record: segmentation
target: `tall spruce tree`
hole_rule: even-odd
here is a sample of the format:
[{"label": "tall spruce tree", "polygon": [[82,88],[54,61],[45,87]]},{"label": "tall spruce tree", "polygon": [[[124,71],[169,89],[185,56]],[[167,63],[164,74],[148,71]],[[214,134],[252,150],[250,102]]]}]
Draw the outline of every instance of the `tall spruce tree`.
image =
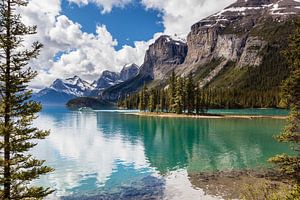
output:
[{"label": "tall spruce tree", "polygon": [[24,25],[21,21],[21,15],[16,13],[18,7],[27,5],[27,1],[23,0],[2,0],[0,3],[0,91],[1,95],[0,106],[0,151],[1,155],[0,162],[1,172],[0,181],[1,185],[0,190],[0,199],[10,200],[13,199],[42,199],[53,191],[48,188],[30,186],[31,181],[37,178],[41,175],[52,171],[52,169],[43,165],[44,161],[35,159],[28,151],[37,144],[34,142],[38,139],[43,139],[50,133],[47,131],[42,131],[33,126],[32,121],[38,116],[36,115],[41,109],[41,104],[30,100],[32,93],[28,88],[28,83],[38,74],[27,66],[29,61],[37,57],[42,46],[39,42],[33,43],[31,49],[24,49],[22,44],[24,36],[36,33],[36,27],[31,27]]},{"label": "tall spruce tree", "polygon": [[282,174],[296,182],[298,186],[298,190],[300,190],[300,126],[300,20],[298,20],[296,33],[290,39],[290,43],[288,48],[285,54],[289,62],[290,66],[292,72],[288,79],[283,82],[281,94],[282,98],[281,104],[291,109],[289,117],[287,126],[282,134],[275,138],[280,142],[289,143],[296,154],[292,156],[286,154],[278,155],[270,159],[270,161],[276,164],[280,170]]},{"label": "tall spruce tree", "polygon": [[144,84],[143,89],[141,91],[139,97],[140,95],[139,110],[144,111],[148,110],[147,109],[148,101],[148,89],[146,85],[147,84]]},{"label": "tall spruce tree", "polygon": [[195,106],[195,85],[193,80],[193,76],[192,73],[190,73],[187,79],[186,88],[186,101],[188,114],[192,114],[194,112]]},{"label": "tall spruce tree", "polygon": [[175,105],[176,89],[176,80],[177,78],[174,71],[173,71],[170,78],[169,79],[168,97],[168,103],[169,107],[168,112],[175,112]]},{"label": "tall spruce tree", "polygon": [[176,83],[176,91],[175,96],[174,107],[176,114],[182,114],[184,105],[183,102],[184,104],[184,97],[185,99],[184,92],[184,78],[180,77],[178,77]]},{"label": "tall spruce tree", "polygon": [[156,108],[156,93],[155,89],[152,89],[150,92],[149,98],[148,107],[149,112],[154,112]]}]

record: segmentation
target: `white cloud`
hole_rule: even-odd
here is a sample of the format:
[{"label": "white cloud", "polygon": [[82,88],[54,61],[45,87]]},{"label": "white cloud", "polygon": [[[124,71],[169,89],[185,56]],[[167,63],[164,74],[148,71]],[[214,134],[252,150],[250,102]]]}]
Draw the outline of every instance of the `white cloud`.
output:
[{"label": "white cloud", "polygon": [[81,5],[86,5],[90,3],[94,3],[95,4],[101,8],[101,13],[106,13],[111,12],[112,8],[115,7],[123,7],[132,2],[132,0],[68,0],[68,2],[73,3],[74,3],[80,6]]},{"label": "white cloud", "polygon": [[[31,0],[27,7],[22,9],[23,19],[27,25],[38,25],[38,34],[26,38],[26,42],[25,46],[29,47],[32,42],[37,40],[43,43],[44,47],[38,59],[34,61],[32,65],[40,73],[30,85],[33,89],[40,89],[52,83],[57,78],[66,78],[71,76],[78,75],[87,80],[92,81],[98,78],[101,72],[106,69],[114,71],[119,71],[123,65],[130,63],[135,63],[141,65],[143,60],[144,54],[149,44],[148,42],[140,41],[136,41],[134,47],[126,46],[117,52],[115,49],[117,42],[108,31],[105,25],[97,25],[95,34],[91,34],[81,31],[81,25],[72,21],[64,15],[60,14],[61,9],[60,0],[46,0],[42,3],[38,0]],[[57,61],[53,61],[53,57],[60,52],[64,52]]]},{"label": "white cloud", "polygon": [[[105,25],[97,25],[95,34],[83,32],[80,24],[74,22],[61,13],[61,0],[30,0],[28,6],[22,9],[23,20],[26,24],[38,26],[38,34],[26,38],[26,42],[25,46],[29,46],[32,42],[37,40],[45,45],[38,59],[34,61],[32,66],[39,72],[38,76],[31,84],[32,89],[40,89],[50,84],[57,78],[66,78],[71,76],[78,75],[84,79],[91,82],[99,77],[100,73],[105,70],[119,71],[123,65],[130,63],[142,64],[145,53],[149,46],[161,33],[156,33],[150,41],[135,41],[133,47],[125,45],[119,50],[115,50],[117,42],[107,29]],[[189,31],[192,24],[232,3],[235,0],[140,0],[146,9],[157,9],[162,12],[165,29],[164,33],[172,35],[176,34],[185,36]],[[123,7],[134,1],[132,0],[67,0],[71,3],[75,3],[79,5],[85,5],[92,3],[97,4],[103,13],[110,12],[114,6]],[[54,61],[53,58],[58,52],[64,52],[58,60]]]},{"label": "white cloud", "polygon": [[186,36],[190,30],[190,28],[193,24],[206,17],[222,9],[227,6],[236,1],[237,0],[141,0],[142,4],[148,9],[155,9],[160,10],[163,14],[163,22],[165,29],[166,34],[174,35],[174,34]]}]

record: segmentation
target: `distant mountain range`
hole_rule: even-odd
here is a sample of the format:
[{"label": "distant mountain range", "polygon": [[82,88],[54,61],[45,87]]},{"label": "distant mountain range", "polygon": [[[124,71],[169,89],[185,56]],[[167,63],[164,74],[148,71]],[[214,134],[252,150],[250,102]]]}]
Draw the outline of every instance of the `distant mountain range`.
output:
[{"label": "distant mountain range", "polygon": [[85,96],[93,96],[103,100],[115,102],[126,95],[137,92],[145,83],[150,87],[164,87],[168,84],[167,80],[173,70],[178,75],[187,76],[190,72],[201,87],[226,89],[231,88],[241,91],[258,92],[273,91],[278,92],[278,88],[282,80],[286,78],[289,72],[285,59],[281,53],[287,46],[289,37],[295,29],[294,21],[300,12],[300,0],[239,0],[221,11],[194,24],[186,39],[182,39],[175,36],[162,36],[149,46],[144,58],[144,62],[140,67],[133,65],[125,66],[120,73],[104,71],[99,79],[93,83],[89,84],[77,77],[65,80],[58,79],[49,87],[36,94],[34,98],[43,102],[65,102],[70,99]]},{"label": "distant mountain range", "polygon": [[221,11],[200,21],[192,26],[186,41],[170,36],[162,36],[155,41],[149,48],[146,53],[145,58],[138,75],[134,78],[103,90],[101,98],[106,100],[115,101],[122,96],[139,91],[143,84],[147,83],[149,87],[164,87],[168,84],[166,80],[174,69],[176,75],[186,76],[190,73],[194,74],[195,79],[201,87],[220,88],[228,89],[229,88],[245,91],[265,92],[271,90],[278,91],[278,87],[282,81],[289,73],[285,60],[281,53],[287,46],[289,37],[295,28],[293,22],[300,12],[300,1],[296,0],[238,0],[238,1]]},{"label": "distant mountain range", "polygon": [[43,89],[37,93],[33,95],[33,99],[41,102],[44,104],[65,104],[70,100],[79,97],[94,96],[98,96],[101,92],[107,88],[123,82],[131,78],[136,76],[138,74],[139,68],[136,64],[132,64],[124,66],[120,73],[108,71],[107,70],[102,73],[98,80],[95,81],[91,84],[77,76],[63,80],[64,79],[57,79],[48,87]]}]

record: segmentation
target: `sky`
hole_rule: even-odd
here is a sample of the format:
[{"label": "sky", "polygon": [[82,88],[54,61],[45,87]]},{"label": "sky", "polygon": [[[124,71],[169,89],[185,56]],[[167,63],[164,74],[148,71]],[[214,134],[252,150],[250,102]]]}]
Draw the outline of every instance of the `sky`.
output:
[{"label": "sky", "polygon": [[92,82],[100,77],[101,73],[105,70],[116,71],[120,71],[124,65],[134,63],[140,66],[143,62],[145,53],[148,48],[159,36],[164,34],[171,35],[177,35],[185,39],[192,25],[202,19],[221,10],[236,0],[41,0],[29,0],[29,5],[18,10],[22,15],[23,22],[28,25],[38,25],[37,34],[25,38],[24,47],[30,47],[31,43],[38,40],[45,45],[39,57],[30,64],[32,68],[38,71],[38,76],[31,82],[30,87],[35,90],[41,89],[50,85],[55,79],[60,78],[64,79],[78,75],[83,79]]}]

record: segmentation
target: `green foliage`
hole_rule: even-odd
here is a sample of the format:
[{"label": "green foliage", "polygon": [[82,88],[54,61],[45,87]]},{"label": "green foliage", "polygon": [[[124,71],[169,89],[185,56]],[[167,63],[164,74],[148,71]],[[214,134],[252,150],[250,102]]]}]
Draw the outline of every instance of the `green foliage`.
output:
[{"label": "green foliage", "polygon": [[152,89],[150,92],[149,102],[148,107],[150,112],[154,112],[156,110],[158,102],[157,101],[157,95],[158,95],[156,90]]},{"label": "green foliage", "polygon": [[209,75],[209,73],[215,69],[218,65],[220,65],[223,60],[223,59],[219,58],[221,59],[213,59],[208,63],[204,65],[202,65],[196,66],[194,67],[198,69],[196,70],[194,80],[198,82],[199,81],[200,81]]},{"label": "green foliage", "polygon": [[288,155],[286,154],[278,155],[270,159],[269,161],[275,164],[282,175],[287,178],[296,183],[298,190],[299,195],[300,175],[300,116],[300,57],[300,50],[299,46],[300,36],[300,23],[297,21],[297,29],[294,35],[290,39],[290,43],[285,53],[288,59],[288,63],[290,64],[291,74],[284,82],[281,89],[282,91],[281,95],[283,103],[285,106],[291,109],[287,125],[282,134],[276,137],[278,141],[290,144],[292,149],[295,150],[295,155]]},{"label": "green foliage", "polygon": [[84,107],[88,107],[94,109],[112,108],[113,106],[113,104],[100,99],[98,99],[90,97],[79,97],[81,98],[71,99],[71,100],[66,103],[68,104],[66,104],[69,109],[78,109]]},{"label": "green foliage", "polygon": [[243,186],[240,198],[244,200],[289,200],[289,198],[287,198],[287,194],[292,194],[287,186],[283,186],[283,184],[277,184],[270,182],[272,181],[263,180],[265,181],[260,181],[258,182],[254,185],[248,185]]},{"label": "green foliage", "polygon": [[175,111],[178,114],[182,114],[183,111],[185,106],[184,103],[184,99],[185,95],[184,90],[184,82],[183,78],[179,77],[177,77],[176,86],[175,105],[174,103]]},{"label": "green foliage", "polygon": [[47,131],[42,131],[33,126],[32,121],[38,116],[36,115],[41,109],[41,105],[36,102],[30,100],[32,92],[26,88],[28,83],[38,74],[27,67],[29,61],[37,57],[42,46],[39,42],[35,42],[30,50],[22,48],[23,36],[30,35],[36,33],[36,27],[29,27],[24,25],[21,21],[21,15],[14,13],[18,7],[27,5],[27,1],[23,0],[14,1],[12,0],[4,0],[0,2],[0,91],[1,95],[0,106],[0,151],[1,155],[0,162],[1,172],[0,181],[1,185],[0,190],[0,198],[5,200],[12,199],[40,199],[46,196],[52,192],[49,188],[37,187],[30,185],[31,181],[37,178],[41,175],[52,171],[53,169],[49,167],[43,166],[44,161],[36,159],[27,152],[36,145],[37,139],[43,139],[50,133]]},{"label": "green foliage", "polygon": [[286,41],[286,35],[289,35],[292,31],[293,33],[294,27],[293,20],[284,21],[280,22],[276,21],[274,23],[274,19],[271,17],[263,19],[264,20],[259,26],[255,26],[250,32],[250,36],[257,37],[259,37],[265,40],[265,41],[272,42],[276,41],[278,42],[282,42]]},{"label": "green foliage", "polygon": [[291,191],[287,192],[285,199],[288,200],[300,200],[300,186],[298,185],[296,185]]},{"label": "green foliage", "polygon": [[140,91],[140,95],[139,100],[140,98],[139,105],[139,109],[143,111],[146,111],[147,110],[148,102],[149,93],[148,95],[148,89],[145,83],[141,92]]},{"label": "green foliage", "polygon": [[[287,48],[289,35],[296,29],[292,19],[284,22],[276,22],[271,18],[266,18],[249,32],[250,36],[260,38],[267,42],[267,44],[261,52],[262,62],[259,66],[246,66],[239,68],[236,62],[229,62],[219,74],[206,86],[214,91],[213,98],[216,94],[218,97],[214,98],[215,103],[211,106],[221,108],[228,107],[232,108],[237,107],[237,108],[260,107],[277,107],[283,105],[279,105],[279,96],[280,86],[283,80],[287,79],[292,69],[288,67],[287,60],[291,60],[287,53],[286,55],[282,54],[282,50]],[[226,104],[219,104],[218,99],[224,95],[225,92],[227,95]],[[294,46],[299,49],[299,39],[297,40],[293,35]],[[232,97],[234,92],[237,97]],[[214,61],[213,61],[208,65],[213,65]],[[229,28],[235,26],[233,23]],[[258,46],[253,48],[258,49]]]},{"label": "green foliage", "polygon": [[195,90],[196,92],[195,87],[196,87],[194,83],[193,77],[194,76],[190,73],[188,77],[185,89],[186,96],[186,100],[187,110],[188,114],[192,114],[194,112],[195,106]]},{"label": "green foliage", "polygon": [[210,103],[211,97],[209,92],[205,92],[199,88],[195,82],[192,73],[187,77],[179,77],[173,72],[169,80],[169,85],[163,89],[153,88],[148,93],[148,89],[145,84],[143,88],[138,94],[130,94],[126,95],[124,99],[118,102],[118,106],[123,108],[132,109],[138,109],[142,111],[155,112],[168,112],[180,114],[184,113],[193,114],[202,114],[206,112]]},{"label": "green foliage", "polygon": [[169,85],[168,92],[168,111],[171,112],[175,112],[175,105],[176,89],[176,79],[177,79],[174,71],[172,71],[171,77],[169,79],[169,83],[168,87]]}]

